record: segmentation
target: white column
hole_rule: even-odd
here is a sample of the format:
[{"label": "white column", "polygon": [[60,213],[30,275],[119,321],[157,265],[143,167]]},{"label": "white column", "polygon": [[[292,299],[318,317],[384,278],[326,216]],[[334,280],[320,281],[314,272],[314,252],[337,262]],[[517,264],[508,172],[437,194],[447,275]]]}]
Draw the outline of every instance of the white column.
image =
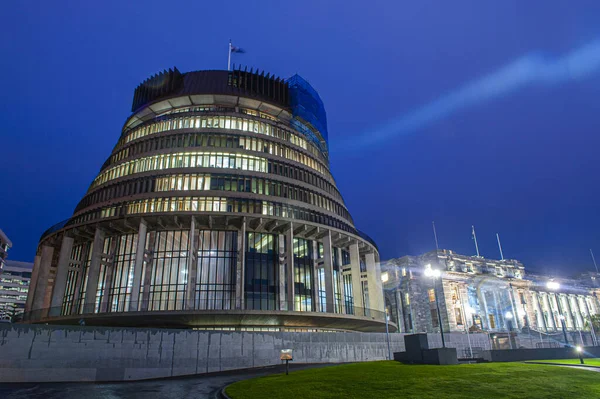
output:
[{"label": "white column", "polygon": [[91,259],[88,272],[88,277],[85,296],[83,312],[81,313],[94,313],[95,309],[95,304],[97,293],[98,283],[103,251],[105,235],[105,232],[99,228],[96,228],[94,239]]},{"label": "white column", "polygon": [[326,312],[330,313],[334,313],[334,307],[335,301],[333,279],[333,250],[331,242],[331,233],[329,230],[327,234],[323,239],[324,255],[324,278],[326,297]]},{"label": "white column", "polygon": [[311,242],[312,252],[310,255],[311,259],[312,293],[312,303],[313,311],[321,311],[319,289],[319,263],[318,242],[314,240],[306,240]]},{"label": "white column", "polygon": [[54,247],[43,245],[42,250],[39,270],[32,306],[32,310],[39,310],[45,308],[45,299],[48,286],[48,279],[54,251]]},{"label": "white column", "polygon": [[139,226],[138,233],[138,239],[136,247],[136,255],[133,274],[132,290],[130,298],[129,311],[137,311],[139,308],[141,281],[145,258],[145,254],[147,231],[147,223],[142,219]]},{"label": "white column", "polygon": [[340,299],[340,311],[342,314],[346,314],[345,299],[345,290],[343,273],[342,260],[342,252],[341,248],[335,248],[332,250],[337,251],[337,256],[338,262],[337,266],[338,270],[338,283]]},{"label": "white column", "polygon": [[352,243],[349,247],[351,267],[351,271],[353,292],[353,301],[355,308],[360,308],[357,310],[355,309],[354,314],[357,315],[364,316],[364,305],[362,287],[361,283],[360,260],[359,248],[358,243]]},{"label": "white column", "polygon": [[367,271],[368,287],[369,292],[370,308],[378,311],[385,312],[384,298],[381,277],[381,272],[379,262],[376,261],[375,253],[366,253],[365,258]]},{"label": "white column", "polygon": [[279,305],[277,309],[282,310],[288,310],[287,304],[286,279],[286,264],[285,241],[285,236],[281,234],[276,235],[278,242],[278,287],[279,285],[278,297]]},{"label": "white column", "polygon": [[285,234],[287,245],[286,257],[287,275],[287,300],[288,310],[295,310],[295,300],[294,267],[294,253],[293,230],[293,225],[294,224],[290,223],[290,228]]},{"label": "white column", "polygon": [[60,315],[60,307],[62,307],[69,267],[71,253],[73,245],[74,239],[64,235],[62,242],[58,262],[51,302],[51,308],[57,308],[53,313],[53,315]]},{"label": "white column", "polygon": [[[185,308],[189,310],[196,308],[195,297],[197,278],[197,263],[198,259],[197,255],[198,251],[196,244],[198,240],[198,233],[195,224],[195,219],[192,215],[189,236],[189,241],[187,265],[187,275],[186,298],[186,304]],[[221,303],[221,309],[224,309],[224,303]]]},{"label": "white column", "polygon": [[244,301],[245,293],[244,289],[245,281],[245,263],[246,241],[246,220],[247,219],[243,218],[241,229],[238,233],[237,246],[236,275],[236,309],[245,309],[245,299]]}]

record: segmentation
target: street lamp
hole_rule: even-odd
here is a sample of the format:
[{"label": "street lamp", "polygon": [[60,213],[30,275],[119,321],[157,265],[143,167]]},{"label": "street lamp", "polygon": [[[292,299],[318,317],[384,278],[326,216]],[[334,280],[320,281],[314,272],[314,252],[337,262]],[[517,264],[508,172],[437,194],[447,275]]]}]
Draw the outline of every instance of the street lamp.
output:
[{"label": "street lamp", "polygon": [[446,348],[445,343],[442,320],[439,304],[438,296],[437,291],[437,279],[441,276],[441,272],[436,269],[431,269],[431,265],[427,265],[425,270],[424,275],[433,279],[434,285],[434,294],[436,305],[441,337],[442,343],[443,348]]},{"label": "street lamp", "polygon": [[[562,313],[560,302],[560,300],[555,293],[555,299],[556,301],[559,314],[559,318],[561,321],[562,329],[565,341],[565,345],[569,346],[568,345],[568,340],[566,331],[565,318]],[[553,291],[557,291],[560,287],[560,283],[553,281],[548,281],[546,285],[547,285],[547,288]]]},{"label": "street lamp", "polygon": [[583,349],[580,345],[576,346],[576,351],[577,353],[581,364],[584,364],[583,355]]}]

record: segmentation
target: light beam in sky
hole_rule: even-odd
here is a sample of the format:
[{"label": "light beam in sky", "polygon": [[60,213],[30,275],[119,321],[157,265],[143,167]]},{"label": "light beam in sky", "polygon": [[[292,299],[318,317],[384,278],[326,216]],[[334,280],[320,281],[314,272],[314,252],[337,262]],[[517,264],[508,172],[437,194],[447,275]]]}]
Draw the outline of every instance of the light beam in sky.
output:
[{"label": "light beam in sky", "polygon": [[581,79],[597,71],[600,67],[600,38],[568,53],[561,58],[551,59],[538,52],[532,52],[510,63],[487,75],[470,82],[443,96],[423,106],[402,115],[374,129],[363,133],[353,140],[342,144],[343,149],[357,149],[376,144],[388,138],[392,138],[412,133],[456,112],[514,92],[527,85],[539,83],[547,85],[554,85],[569,81]]}]

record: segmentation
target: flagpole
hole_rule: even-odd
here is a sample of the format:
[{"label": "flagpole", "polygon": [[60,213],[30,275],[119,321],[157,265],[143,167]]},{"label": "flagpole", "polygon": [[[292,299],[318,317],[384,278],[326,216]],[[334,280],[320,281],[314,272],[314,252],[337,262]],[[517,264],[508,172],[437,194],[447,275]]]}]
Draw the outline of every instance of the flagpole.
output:
[{"label": "flagpole", "polygon": [[232,47],[231,40],[229,41],[228,54],[228,64],[227,68],[228,72],[230,70],[231,56],[231,49]]},{"label": "flagpole", "polygon": [[437,251],[439,251],[438,239],[437,236],[436,232],[435,223],[436,222],[432,221],[433,232],[435,240],[436,248]]},{"label": "flagpole", "polygon": [[497,240],[501,256],[501,260],[504,260],[503,253],[500,240],[499,235],[500,234],[496,233]]},{"label": "flagpole", "polygon": [[480,257],[480,255],[477,240],[475,230],[473,224],[472,226],[472,233],[476,248],[477,256],[478,257]]},{"label": "flagpole", "polygon": [[590,249],[590,253],[595,267],[597,274],[598,272],[598,267],[593,253],[592,249]]}]

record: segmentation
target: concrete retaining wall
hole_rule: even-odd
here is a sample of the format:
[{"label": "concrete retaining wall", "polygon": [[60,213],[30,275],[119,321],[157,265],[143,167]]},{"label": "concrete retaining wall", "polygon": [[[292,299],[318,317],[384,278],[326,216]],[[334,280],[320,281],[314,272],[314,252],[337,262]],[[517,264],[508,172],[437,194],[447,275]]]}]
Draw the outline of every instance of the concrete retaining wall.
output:
[{"label": "concrete retaining wall", "polygon": [[[294,363],[362,362],[386,359],[388,353],[386,335],[381,333],[299,333],[277,332],[232,332],[154,329],[19,325],[0,325],[0,382],[112,381],[135,380],[198,374],[279,364],[279,349],[293,349]],[[391,352],[404,351],[403,334],[390,334]]]}]

